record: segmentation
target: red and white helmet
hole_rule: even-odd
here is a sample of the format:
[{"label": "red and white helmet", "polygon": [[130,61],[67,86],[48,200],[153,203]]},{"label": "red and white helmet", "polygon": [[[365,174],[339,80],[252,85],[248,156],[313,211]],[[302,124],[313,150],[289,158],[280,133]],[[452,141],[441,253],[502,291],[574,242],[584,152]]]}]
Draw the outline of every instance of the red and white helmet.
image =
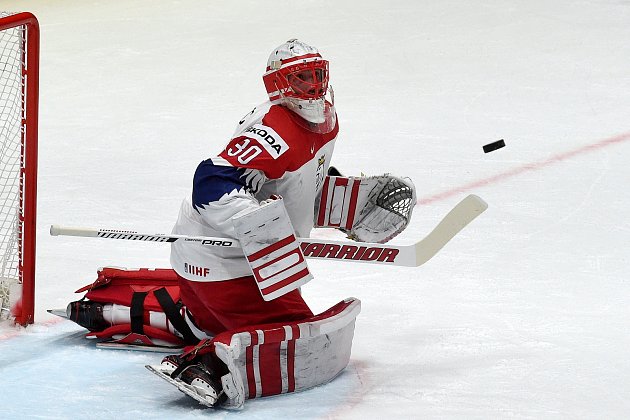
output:
[{"label": "red and white helmet", "polygon": [[[314,124],[324,124],[326,129],[333,129],[336,116],[334,110],[332,96],[332,89],[329,88],[329,80],[328,61],[322,58],[317,49],[296,39],[291,39],[273,50],[268,60],[266,71],[262,78],[271,101],[278,101],[307,121]],[[331,101],[326,101],[326,95],[330,89]]]}]

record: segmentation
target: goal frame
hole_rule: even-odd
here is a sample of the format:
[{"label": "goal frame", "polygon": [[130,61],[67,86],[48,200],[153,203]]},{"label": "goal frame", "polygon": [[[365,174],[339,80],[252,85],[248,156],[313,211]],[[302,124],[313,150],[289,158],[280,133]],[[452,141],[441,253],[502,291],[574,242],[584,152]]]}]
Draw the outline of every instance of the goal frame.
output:
[{"label": "goal frame", "polygon": [[16,323],[24,326],[34,323],[35,280],[37,181],[38,137],[39,77],[40,32],[38,19],[31,13],[25,11],[0,18],[0,31],[23,27],[22,44],[22,89],[20,174],[19,185],[19,199],[20,213],[18,219],[18,280],[21,284],[21,295],[18,302],[11,311]]}]

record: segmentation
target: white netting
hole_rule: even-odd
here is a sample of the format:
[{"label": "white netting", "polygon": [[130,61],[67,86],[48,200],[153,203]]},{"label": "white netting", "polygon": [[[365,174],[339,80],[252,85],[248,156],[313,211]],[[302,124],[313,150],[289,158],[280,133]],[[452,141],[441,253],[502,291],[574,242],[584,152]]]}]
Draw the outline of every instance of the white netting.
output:
[{"label": "white netting", "polygon": [[373,242],[386,243],[404,230],[410,221],[412,212],[416,202],[415,188],[410,178],[400,178],[386,174],[382,176],[369,177],[377,184],[372,188],[365,205],[357,217],[351,229],[346,232],[351,239],[361,242]]},{"label": "white netting", "polygon": [[[23,163],[22,152],[23,80],[22,76],[24,27],[18,27],[0,31],[0,259],[0,320],[10,317],[9,309],[12,301],[18,298],[20,281],[19,266],[19,237],[18,232],[21,227],[19,223],[20,205],[20,171]],[[0,19],[9,15],[9,13],[0,12]]]}]

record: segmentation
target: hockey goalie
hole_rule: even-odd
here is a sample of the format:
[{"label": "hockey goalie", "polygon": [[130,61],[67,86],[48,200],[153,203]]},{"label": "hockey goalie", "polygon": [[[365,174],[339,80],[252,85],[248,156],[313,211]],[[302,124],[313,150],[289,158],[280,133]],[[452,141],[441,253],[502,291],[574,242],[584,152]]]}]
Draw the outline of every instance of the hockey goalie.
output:
[{"label": "hockey goalie", "polygon": [[270,99],[243,117],[225,148],[216,156],[202,161],[195,170],[191,194],[183,201],[173,234],[231,238],[240,242],[241,248],[206,247],[195,241],[174,241],[171,250],[171,270],[128,270],[109,268],[100,270],[98,280],[81,291],[88,291],[83,299],[68,305],[69,317],[90,330],[90,336],[133,345],[184,347],[183,352],[165,357],[160,365],[147,367],[186,394],[208,406],[241,407],[246,399],[289,393],[317,386],[335,378],[349,363],[355,320],[360,311],[360,300],[347,298],[316,316],[300,295],[300,288],[312,279],[297,237],[308,237],[314,227],[337,228],[354,241],[386,243],[406,228],[416,201],[415,189],[410,179],[387,175],[368,177],[346,177],[329,165],[339,129],[329,77],[329,64],[315,48],[293,38],[272,51],[262,80]]}]

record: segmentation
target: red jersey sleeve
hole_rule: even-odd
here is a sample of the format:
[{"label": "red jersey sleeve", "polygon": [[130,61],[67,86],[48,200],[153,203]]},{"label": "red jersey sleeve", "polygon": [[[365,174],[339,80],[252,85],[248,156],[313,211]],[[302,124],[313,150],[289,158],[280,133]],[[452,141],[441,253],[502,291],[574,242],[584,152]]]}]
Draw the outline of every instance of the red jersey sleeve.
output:
[{"label": "red jersey sleeve", "polygon": [[262,171],[268,179],[278,179],[295,163],[296,159],[300,162],[304,147],[300,138],[302,134],[284,110],[279,107],[271,107],[267,113],[262,118],[240,132],[233,138],[219,155],[235,167],[254,169]]}]

